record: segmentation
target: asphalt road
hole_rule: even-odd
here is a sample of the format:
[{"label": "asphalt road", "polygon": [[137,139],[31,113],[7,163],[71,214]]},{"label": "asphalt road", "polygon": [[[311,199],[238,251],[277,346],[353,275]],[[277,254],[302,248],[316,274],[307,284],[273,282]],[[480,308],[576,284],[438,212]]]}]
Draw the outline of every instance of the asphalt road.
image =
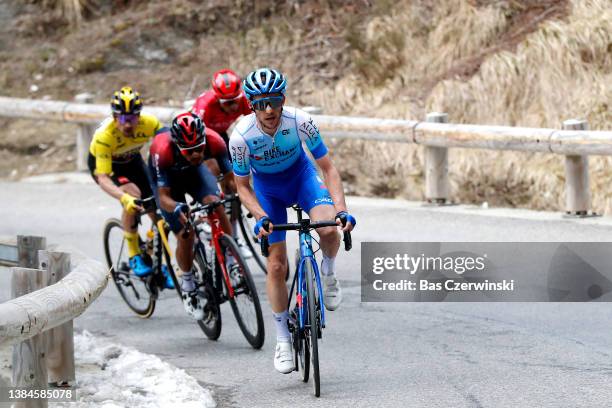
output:
[{"label": "asphalt road", "polygon": [[[198,327],[184,313],[177,297],[173,293],[162,298],[152,319],[142,320],[134,316],[122,302],[112,284],[76,323],[76,327],[156,355],[185,370],[214,391],[219,406],[258,407],[314,406],[389,407],[524,407],[596,407],[610,406],[612,370],[612,315],[607,303],[578,304],[508,303],[361,303],[360,298],[360,241],[609,241],[612,234],[612,224],[608,219],[564,220],[558,214],[456,207],[438,209],[400,201],[349,198],[349,205],[359,223],[354,235],[354,250],[340,255],[338,265],[345,298],[341,308],[328,316],[328,324],[320,348],[322,395],[320,399],[313,397],[311,384],[302,384],[297,374],[281,375],[273,369],[274,328],[265,296],[263,273],[254,274],[263,303],[266,327],[266,343],[261,351],[252,350],[242,336],[228,306],[223,309],[223,332],[218,342],[207,341]],[[119,206],[92,184],[28,184],[0,183],[0,235],[35,234],[48,236],[48,241],[72,246],[102,261],[101,233],[104,220],[119,213]],[[0,301],[7,298],[8,277],[0,276]]]}]

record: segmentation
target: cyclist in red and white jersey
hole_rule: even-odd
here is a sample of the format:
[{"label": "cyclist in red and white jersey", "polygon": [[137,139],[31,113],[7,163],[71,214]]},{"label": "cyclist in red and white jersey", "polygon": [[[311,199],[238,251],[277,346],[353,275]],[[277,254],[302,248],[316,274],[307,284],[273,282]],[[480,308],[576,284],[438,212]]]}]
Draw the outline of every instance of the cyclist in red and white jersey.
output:
[{"label": "cyclist in red and white jersey", "polygon": [[229,139],[227,132],[230,126],[242,115],[249,115],[252,111],[247,99],[242,91],[242,87],[241,78],[233,71],[228,69],[224,69],[214,73],[211,83],[213,88],[203,93],[197,98],[192,107],[191,111],[200,117],[207,128],[214,130],[221,135],[227,146]]}]

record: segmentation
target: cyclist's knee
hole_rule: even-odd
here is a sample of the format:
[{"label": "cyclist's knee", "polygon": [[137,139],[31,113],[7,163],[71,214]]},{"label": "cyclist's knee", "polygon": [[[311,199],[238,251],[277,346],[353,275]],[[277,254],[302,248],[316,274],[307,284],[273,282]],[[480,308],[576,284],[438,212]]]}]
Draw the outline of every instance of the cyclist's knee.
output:
[{"label": "cyclist's knee", "polygon": [[286,273],[287,263],[279,259],[275,260],[269,260],[267,266],[268,275],[273,279],[282,279],[283,283]]},{"label": "cyclist's knee", "polygon": [[219,200],[219,197],[215,195],[208,195],[204,197],[203,196],[202,202],[205,204],[213,202]]},{"label": "cyclist's knee", "polygon": [[339,234],[336,227],[323,227],[325,228],[320,228],[316,230],[321,240],[333,240],[338,238]]}]

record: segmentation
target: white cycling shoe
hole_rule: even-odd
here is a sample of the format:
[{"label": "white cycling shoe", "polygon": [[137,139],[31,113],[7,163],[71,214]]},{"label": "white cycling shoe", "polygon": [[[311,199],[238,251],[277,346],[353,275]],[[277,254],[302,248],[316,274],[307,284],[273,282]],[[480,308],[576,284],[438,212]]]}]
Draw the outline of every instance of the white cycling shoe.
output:
[{"label": "white cycling shoe", "polygon": [[203,300],[198,296],[195,290],[191,292],[183,292],[182,295],[183,304],[186,312],[195,320],[202,320],[204,317],[204,309]]},{"label": "white cycling shoe", "polygon": [[253,255],[248,246],[243,239],[239,237],[240,238],[236,238],[236,242],[238,246],[242,256],[246,259],[249,259],[253,257]]},{"label": "white cycling shoe", "polygon": [[328,311],[333,311],[337,309],[342,301],[342,291],[339,282],[334,275],[325,276],[324,274],[323,279],[323,290],[324,294],[323,298],[325,307]]},{"label": "white cycling shoe", "polygon": [[295,369],[293,357],[292,346],[289,341],[278,341],[276,346],[274,360],[274,366],[277,371],[281,373],[286,374],[290,373]]}]

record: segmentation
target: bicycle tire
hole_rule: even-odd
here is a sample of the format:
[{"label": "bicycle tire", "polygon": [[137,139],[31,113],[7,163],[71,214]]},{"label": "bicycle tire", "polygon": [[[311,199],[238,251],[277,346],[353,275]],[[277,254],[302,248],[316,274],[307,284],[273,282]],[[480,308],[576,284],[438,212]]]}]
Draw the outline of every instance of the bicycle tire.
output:
[{"label": "bicycle tire", "polygon": [[246,219],[247,217],[241,206],[238,212],[238,222],[243,240],[244,240],[252,254],[255,261],[264,274],[267,274],[266,264],[260,252],[260,247],[259,242],[253,234],[251,227]]},{"label": "bicycle tire", "polygon": [[200,274],[201,282],[197,285],[199,286],[198,290],[202,292],[207,301],[207,303],[204,309],[205,318],[196,322],[209,340],[216,340],[220,337],[222,329],[222,321],[221,312],[214,289],[209,281],[205,278],[206,274],[210,274],[211,272],[203,257],[199,252],[202,250],[200,244],[196,248],[195,262],[200,270]]},{"label": "bicycle tire", "polygon": [[[148,318],[154,313],[156,302],[149,289],[146,287],[147,283],[143,279],[138,277],[133,274],[127,265],[123,266],[122,264],[117,265],[123,251],[123,226],[120,220],[112,218],[106,221],[103,231],[103,240],[105,257],[109,268],[110,268],[114,283],[120,295],[129,308],[137,315],[142,318]],[[140,295],[133,284],[137,282],[142,283],[145,295],[149,298],[141,305],[137,304],[131,300],[128,290],[130,287],[137,299]],[[122,243],[119,250],[119,254],[112,254],[111,241],[114,229],[118,229],[121,234]],[[127,277],[128,281],[124,281]],[[127,267],[127,274],[125,270]]]},{"label": "bicycle tire", "polygon": [[[244,259],[236,242],[231,236],[224,234],[220,239],[220,244],[226,253],[230,250],[239,268],[240,276],[235,282],[230,274],[230,279],[234,292],[234,296],[229,299],[231,307],[240,328],[243,334],[251,346],[256,349],[260,349],[263,345],[265,340],[265,330],[262,312],[256,287],[253,280],[247,263]],[[246,319],[245,312],[248,312],[252,305],[254,313],[255,327],[248,327]],[[246,308],[242,311],[238,302],[247,301]],[[224,278],[224,284],[228,285]]]},{"label": "bicycle tire", "polygon": [[310,260],[307,260],[304,264],[305,269],[304,274],[306,279],[308,303],[308,332],[307,337],[309,341],[310,354],[312,366],[313,388],[316,397],[320,397],[320,379],[319,368],[318,349],[319,327],[319,319],[317,316],[317,308],[321,306],[317,301],[315,296],[316,284],[314,269]]}]

